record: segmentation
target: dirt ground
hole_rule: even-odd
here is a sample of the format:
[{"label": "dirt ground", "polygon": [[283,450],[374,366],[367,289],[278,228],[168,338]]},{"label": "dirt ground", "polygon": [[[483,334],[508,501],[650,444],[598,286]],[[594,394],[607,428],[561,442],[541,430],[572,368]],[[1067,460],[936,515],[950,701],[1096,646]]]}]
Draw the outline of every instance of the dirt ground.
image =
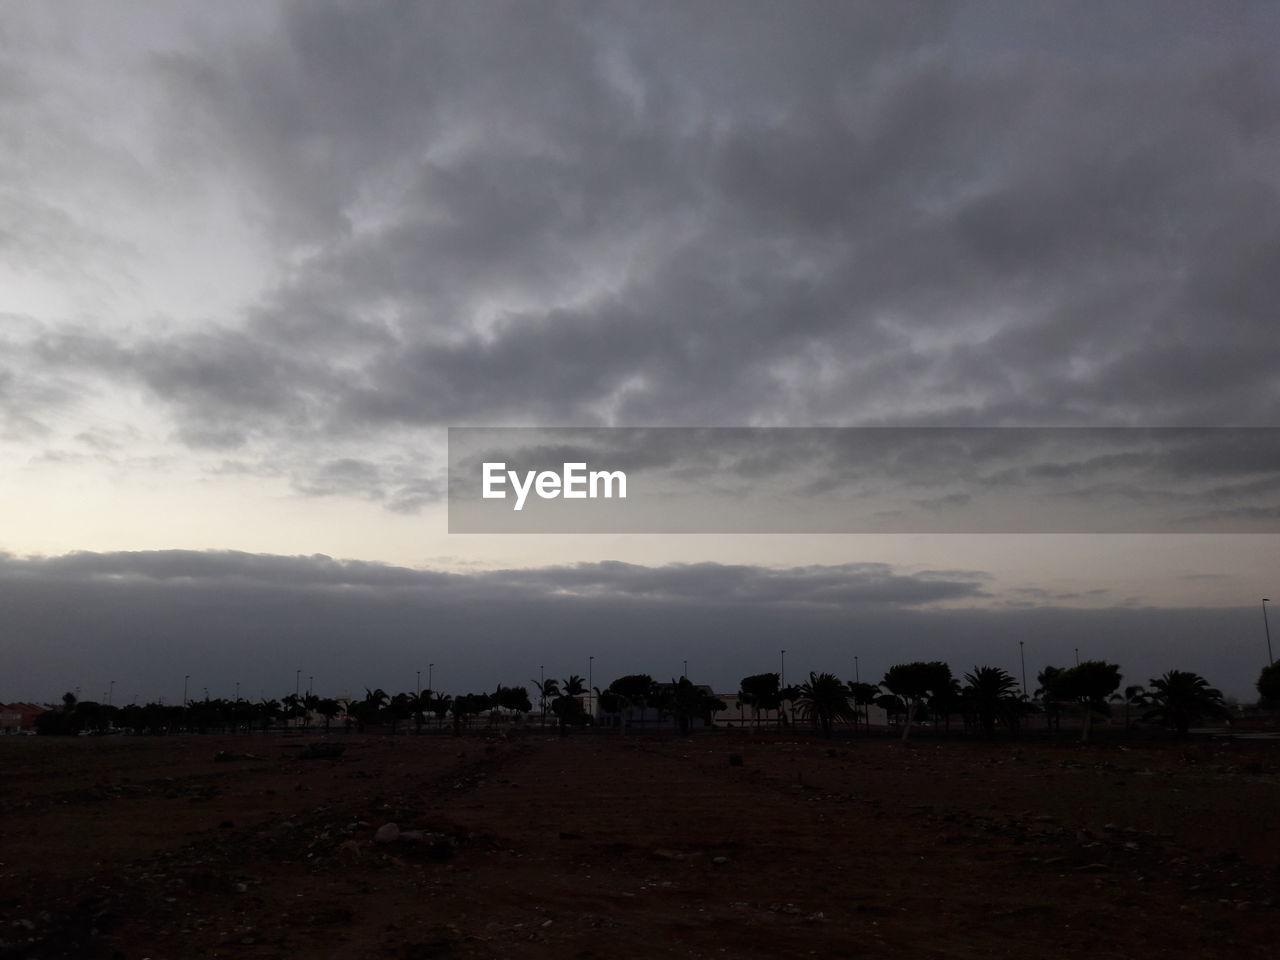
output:
[{"label": "dirt ground", "polygon": [[[7,738],[0,740],[0,957],[151,958],[538,958],[855,956],[860,957],[1275,957],[1280,907],[1280,742],[1109,743],[928,741],[905,746],[883,737],[844,741],[713,731],[687,738],[606,735],[406,736]],[[344,743],[341,757],[303,759],[304,743]],[[375,832],[392,822],[402,834],[389,842],[375,841]]]}]

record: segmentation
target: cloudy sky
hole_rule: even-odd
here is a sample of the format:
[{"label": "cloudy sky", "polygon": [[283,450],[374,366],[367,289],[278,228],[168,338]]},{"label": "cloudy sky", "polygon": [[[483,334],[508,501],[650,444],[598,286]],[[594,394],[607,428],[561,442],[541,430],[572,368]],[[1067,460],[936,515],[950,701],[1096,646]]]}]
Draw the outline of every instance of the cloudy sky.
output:
[{"label": "cloudy sky", "polygon": [[1261,3],[501,3],[468,3],[4,3],[0,8],[0,553],[0,699],[57,697],[66,688],[179,698],[184,674],[213,694],[291,691],[297,668],[328,693],[404,688],[429,661],[450,693],[572,672],[673,674],[681,668],[726,690],[787,654],[787,673],[862,668],[863,680],[908,657],[1017,667],[1023,639],[1031,672],[1080,654],[1120,661],[1129,683],[1182,666],[1243,697],[1266,658],[1259,599],[1279,590],[1277,535],[449,535],[444,435],[448,426],[1280,427],[1280,270],[1280,7]]}]

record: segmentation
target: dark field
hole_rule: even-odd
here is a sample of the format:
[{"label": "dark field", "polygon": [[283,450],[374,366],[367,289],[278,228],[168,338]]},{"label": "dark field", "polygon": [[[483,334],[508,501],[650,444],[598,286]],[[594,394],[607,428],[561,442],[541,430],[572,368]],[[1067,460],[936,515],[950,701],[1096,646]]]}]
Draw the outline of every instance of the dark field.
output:
[{"label": "dark field", "polygon": [[[712,732],[688,738],[524,735],[515,739],[333,736],[348,747],[340,758],[301,759],[302,746],[323,737],[4,738],[0,748],[0,957],[199,958],[536,958],[869,956],[874,957],[1275,957],[1280,919],[1280,742],[1195,742],[1188,744],[897,742],[878,738],[834,742]],[[374,832],[388,821],[421,834],[378,844]],[[215,762],[219,750],[240,758]]]}]

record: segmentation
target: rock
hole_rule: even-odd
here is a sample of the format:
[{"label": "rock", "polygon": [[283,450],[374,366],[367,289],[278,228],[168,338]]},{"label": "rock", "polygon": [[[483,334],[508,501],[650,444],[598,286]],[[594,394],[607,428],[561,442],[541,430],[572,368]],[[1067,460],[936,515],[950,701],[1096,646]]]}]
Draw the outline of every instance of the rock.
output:
[{"label": "rock", "polygon": [[393,823],[385,823],[376,830],[374,837],[375,842],[385,844],[394,842],[399,839],[400,831],[397,824]]},{"label": "rock", "polygon": [[652,851],[651,857],[658,860],[673,861],[684,860],[684,855],[678,851],[662,848]]},{"label": "rock", "polygon": [[729,862],[727,857],[723,856],[717,856],[712,859],[713,864],[720,865],[725,864]]}]

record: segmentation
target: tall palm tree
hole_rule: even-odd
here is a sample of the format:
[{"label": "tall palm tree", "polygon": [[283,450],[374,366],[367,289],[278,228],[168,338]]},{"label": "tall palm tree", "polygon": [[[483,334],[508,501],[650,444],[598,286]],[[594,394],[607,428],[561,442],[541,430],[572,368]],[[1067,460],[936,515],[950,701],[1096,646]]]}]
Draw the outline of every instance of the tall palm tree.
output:
[{"label": "tall palm tree", "polygon": [[1156,719],[1173,726],[1180,737],[1186,737],[1192,723],[1208,716],[1228,716],[1221,692],[1209,686],[1206,680],[1195,673],[1176,670],[1171,670],[1161,677],[1149,679],[1150,689],[1146,699],[1150,706],[1143,717],[1147,719]]},{"label": "tall palm tree", "polygon": [[1008,672],[998,667],[986,666],[981,667],[975,666],[972,672],[966,674],[964,678],[966,685],[962,693],[968,709],[977,719],[987,737],[993,735],[997,719],[1008,719],[1011,705],[1017,703],[1017,682]]},{"label": "tall palm tree", "polygon": [[543,681],[532,681],[538,693],[539,699],[542,725],[545,726],[548,703],[560,695],[558,680],[549,678]]},{"label": "tall palm tree", "polygon": [[830,737],[833,723],[837,720],[856,721],[856,712],[849,702],[850,689],[832,673],[810,673],[808,681],[799,685],[794,703],[800,716],[821,726],[823,737]]}]

